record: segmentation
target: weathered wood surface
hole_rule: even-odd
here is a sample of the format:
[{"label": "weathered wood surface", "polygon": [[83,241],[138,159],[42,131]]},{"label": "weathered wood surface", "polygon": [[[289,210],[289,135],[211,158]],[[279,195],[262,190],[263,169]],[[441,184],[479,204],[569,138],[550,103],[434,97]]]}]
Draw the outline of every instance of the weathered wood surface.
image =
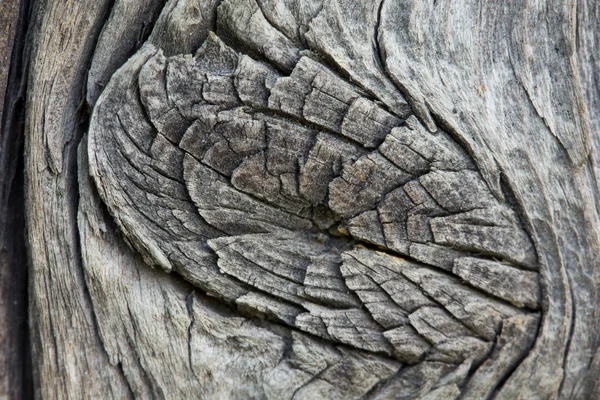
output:
[{"label": "weathered wood surface", "polygon": [[25,185],[30,273],[30,319],[35,387],[41,398],[475,398],[600,398],[598,345],[599,219],[597,165],[600,132],[599,59],[600,7],[593,1],[507,2],[378,0],[281,0],[57,1],[36,1],[31,22],[25,129]]},{"label": "weathered wood surface", "polygon": [[0,1],[0,8],[0,399],[14,399],[27,398],[30,394],[31,383],[27,363],[27,266],[25,250],[23,186],[22,152],[23,134],[23,96],[26,77],[23,56],[24,37],[28,15],[28,1]]},{"label": "weathered wood surface", "polygon": [[97,332],[95,315],[84,279],[76,220],[78,199],[76,158],[78,145],[85,126],[82,116],[85,111],[84,92],[87,71],[93,48],[110,8],[110,1],[95,1],[75,2],[35,2],[34,7],[31,34],[35,36],[31,51],[27,94],[25,130],[25,155],[27,216],[30,274],[29,294],[33,376],[37,394],[44,398],[83,398],[106,397],[122,398],[128,395],[128,386],[118,366],[111,364]]}]

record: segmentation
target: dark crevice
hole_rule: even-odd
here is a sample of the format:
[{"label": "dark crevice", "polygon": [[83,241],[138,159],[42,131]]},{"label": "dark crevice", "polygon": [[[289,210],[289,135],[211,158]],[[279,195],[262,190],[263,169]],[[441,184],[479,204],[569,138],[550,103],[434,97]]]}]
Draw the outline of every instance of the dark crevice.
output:
[{"label": "dark crevice", "polygon": [[[378,68],[384,77],[396,87],[410,108],[412,112],[404,117],[398,116],[402,119],[406,119],[411,115],[415,115],[415,108],[411,102],[412,97],[406,89],[400,85],[398,81],[393,78],[387,67],[386,58],[387,58],[384,50],[381,46],[380,40],[380,35],[382,19],[382,12],[385,0],[381,0],[377,9],[377,19],[375,24],[373,40],[375,51],[375,63]],[[390,110],[385,108],[394,115]]]},{"label": "dark crevice", "polygon": [[294,38],[289,36],[281,30],[279,26],[276,26],[276,24],[273,20],[270,15],[266,13],[261,2],[257,0],[255,2],[260,12],[267,22],[269,24],[282,35],[291,42],[298,48],[301,50],[304,50],[305,45]]},{"label": "dark crevice", "polygon": [[[140,69],[140,71],[135,75],[134,84],[134,90],[139,109],[140,109],[143,117],[148,123],[152,130],[152,135],[154,136],[153,143],[149,147],[151,150],[157,135],[161,133],[158,128],[154,123],[152,118],[150,117],[148,109],[144,101],[142,101],[141,91],[139,85],[139,79],[141,70],[148,62],[152,58],[149,58]],[[168,94],[166,86],[166,75],[167,65],[165,65],[165,85],[164,89],[167,96],[167,101],[169,102],[168,98]],[[121,126],[126,134],[131,137],[121,121],[119,120]],[[162,136],[172,143],[170,139],[165,135]],[[174,109],[171,107],[165,114]],[[114,114],[119,117],[118,111]],[[154,57],[155,55],[151,56]],[[172,144],[176,145],[175,143]]]},{"label": "dark crevice", "polygon": [[[274,69],[279,75],[285,76],[291,74],[292,69],[285,69],[281,66],[273,63],[263,54],[249,47],[248,47],[225,27],[219,24],[220,19],[217,19],[216,24],[216,29],[214,32],[226,45],[239,53],[245,54],[256,60],[260,61]],[[240,49],[244,49],[243,53]]]},{"label": "dark crevice", "polygon": [[[565,344],[565,348],[563,357],[562,366],[563,371],[567,371],[566,365],[569,359],[569,354],[571,349],[571,345],[573,338],[573,333],[575,328],[577,317],[576,297],[573,291],[573,284],[571,276],[567,272],[568,288],[569,293],[571,300],[571,311],[572,313],[568,329],[567,336],[567,340]],[[565,383],[566,377],[563,377],[559,388],[558,393],[562,393],[562,390]]]},{"label": "dark crevice", "polygon": [[[522,205],[518,200],[516,195],[513,190],[508,178],[505,173],[501,173],[500,178],[500,185],[506,204],[515,212],[517,219],[517,223],[526,233],[529,240],[532,241],[533,235],[533,228],[529,218],[527,218],[525,211]],[[537,246],[532,243],[532,247],[535,253],[535,257],[539,265],[539,258]]]},{"label": "dark crevice", "polygon": [[0,365],[0,374],[4,371],[8,375],[0,377],[5,380],[7,392],[0,393],[10,398],[33,399],[33,377],[31,357],[31,341],[36,339],[31,337],[28,324],[29,312],[27,255],[25,232],[24,152],[24,132],[25,104],[29,47],[29,28],[32,17],[33,1],[23,0],[19,2],[14,40],[10,54],[0,54],[11,62],[6,75],[7,81],[6,92],[0,94],[5,99],[0,122],[0,296],[0,309],[4,313],[3,340],[7,348],[0,350],[4,352],[2,360],[12,364]]},{"label": "dark crevice", "polygon": [[393,83],[395,82],[389,75],[385,66],[386,62],[386,58],[380,43],[380,34],[382,19],[382,12],[385,0],[380,0],[377,10],[377,17],[374,29],[374,40],[375,54],[376,56],[375,61],[377,66],[384,75]]},{"label": "dark crevice", "polygon": [[129,381],[128,381],[126,377],[126,373],[122,362],[118,362],[116,366],[120,373],[123,377],[127,388],[128,390],[128,398],[131,399],[135,399],[135,392]]},{"label": "dark crevice", "polygon": [[161,0],[161,5],[158,6],[148,22],[149,23],[142,23],[139,34],[136,44],[129,53],[126,58],[127,59],[133,55],[149,38],[160,15],[167,4],[168,0]]},{"label": "dark crevice", "polygon": [[[14,275],[10,278],[0,271],[0,278],[10,283],[15,292],[16,298],[4,300],[4,304],[14,304],[19,306],[17,311],[20,315],[14,326],[21,342],[17,349],[20,354],[20,365],[14,366],[16,370],[21,370],[21,391],[22,399],[28,399],[33,398],[33,385],[30,335],[28,318],[29,302],[27,286],[29,272],[26,256],[26,242],[24,229],[25,223],[24,180],[24,162],[23,158],[24,146],[20,140],[16,170],[8,201],[8,228],[8,234],[11,238],[6,238],[7,242],[13,241],[14,257],[11,262],[5,263],[3,259],[3,249],[0,250],[0,266],[12,266]],[[4,240],[4,232],[0,231],[0,246]],[[21,112],[24,116],[24,108],[21,104]]]},{"label": "dark crevice", "polygon": [[294,390],[294,391],[290,397],[291,400],[294,400],[299,391],[313,383],[318,380],[328,371],[333,367],[339,364],[337,363],[333,364],[330,365],[328,363],[325,368],[320,371],[316,374],[312,376],[309,380]]},{"label": "dark crevice", "polygon": [[192,330],[194,326],[195,322],[195,317],[193,308],[194,306],[194,290],[186,297],[186,307],[190,321],[187,330],[187,340],[188,362],[191,373],[195,375],[193,364],[193,354],[191,342],[192,340]]},{"label": "dark crevice", "polygon": [[[517,370],[525,359],[528,356],[535,345],[538,334],[541,327],[541,317],[537,318],[537,322],[535,332],[533,338],[525,349],[523,350],[522,355],[505,373],[503,377],[500,378],[498,382],[495,386],[494,392],[489,397],[490,400],[496,398],[496,395],[500,393],[502,389],[505,384],[512,376]],[[560,390],[557,392],[560,393]],[[562,381],[561,384],[562,387]]]}]

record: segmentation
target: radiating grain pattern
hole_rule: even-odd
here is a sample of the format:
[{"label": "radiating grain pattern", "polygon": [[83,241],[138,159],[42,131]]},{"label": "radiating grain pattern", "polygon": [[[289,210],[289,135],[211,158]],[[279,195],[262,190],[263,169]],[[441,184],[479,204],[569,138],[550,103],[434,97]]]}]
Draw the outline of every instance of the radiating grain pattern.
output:
[{"label": "radiating grain pattern", "polygon": [[[179,274],[200,289],[218,297],[247,317],[263,317],[324,339],[413,364],[428,361],[441,361],[456,369],[465,362],[479,364],[495,353],[493,345],[505,319],[530,314],[530,338],[519,337],[526,349],[535,335],[539,304],[538,274],[520,269],[537,270],[537,257],[529,238],[512,206],[492,193],[468,153],[446,132],[431,133],[413,116],[393,112],[315,56],[286,56],[277,44],[283,37],[261,14],[258,5],[242,16],[244,9],[223,4],[223,31],[229,41],[239,37],[257,58],[238,52],[212,32],[194,55],[167,56],[160,48],[147,44],[116,73],[98,101],[91,122],[89,144],[90,170],[100,195],[130,245],[140,252],[147,263]],[[510,295],[487,282],[491,279],[511,281]],[[489,361],[495,374],[504,377],[510,367]],[[418,263],[442,258],[449,260],[446,268]],[[245,33],[261,25],[263,37]],[[500,259],[504,264],[489,261],[480,255]],[[272,40],[273,54],[263,42]],[[528,299],[519,293],[534,291]],[[462,280],[452,276],[454,270]]]}]

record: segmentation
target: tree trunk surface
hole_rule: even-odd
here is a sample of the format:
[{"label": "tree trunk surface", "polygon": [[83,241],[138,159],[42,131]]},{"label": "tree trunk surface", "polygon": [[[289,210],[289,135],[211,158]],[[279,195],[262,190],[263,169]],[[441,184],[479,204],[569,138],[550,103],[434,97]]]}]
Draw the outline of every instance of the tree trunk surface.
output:
[{"label": "tree trunk surface", "polygon": [[600,291],[600,169],[600,4],[593,0],[506,1],[326,0],[42,0],[0,1],[0,385],[0,398],[406,399],[600,399]]}]

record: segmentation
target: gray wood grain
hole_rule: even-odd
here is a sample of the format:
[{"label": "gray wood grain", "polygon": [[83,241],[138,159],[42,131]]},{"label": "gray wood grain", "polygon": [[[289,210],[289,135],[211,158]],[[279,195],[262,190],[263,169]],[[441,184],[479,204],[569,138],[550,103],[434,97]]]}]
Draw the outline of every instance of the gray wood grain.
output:
[{"label": "gray wood grain", "polygon": [[41,397],[240,398],[442,398],[594,398],[597,394],[598,357],[597,270],[600,245],[596,164],[598,152],[597,36],[600,19],[595,2],[528,2],[522,5],[501,2],[327,1],[198,0],[83,2],[67,9],[52,0],[36,4],[26,114],[26,199],[31,278],[30,296],[35,386]]},{"label": "gray wood grain", "polygon": [[[161,270],[149,268],[139,255],[126,246],[97,194],[87,173],[87,157],[83,141],[80,151],[80,187],[82,195],[79,205],[79,223],[83,260],[86,270],[86,280],[98,322],[99,331],[111,363],[121,365],[134,397],[198,398],[224,399],[239,398],[268,398],[281,399],[322,397],[340,399],[360,397],[398,370],[400,363],[343,347],[335,347],[269,322],[241,317],[238,312],[212,299],[174,274],[167,275]],[[271,309],[267,298],[244,296],[237,302],[253,309],[255,303]]]},{"label": "gray wood grain", "polygon": [[[517,397],[548,396],[561,390],[566,399],[570,397],[588,372],[589,355],[582,352],[594,324],[589,303],[591,286],[584,284],[583,270],[594,269],[598,236],[597,208],[591,203],[595,197],[592,180],[585,168],[580,169],[587,153],[587,122],[579,90],[579,79],[571,61],[574,57],[573,10],[566,2],[537,4],[518,11],[503,3],[490,2],[482,9],[474,2],[452,9],[441,4],[425,11],[425,4],[409,3],[410,10],[389,1],[390,9],[383,8],[381,43],[384,52],[388,47],[389,71],[397,70],[398,77],[408,77],[402,64],[411,66],[411,82],[417,82],[431,107],[431,112],[444,123],[486,145],[475,151],[479,154],[491,152],[523,210],[524,222],[529,226],[540,257],[542,278],[546,295],[545,319],[535,345],[528,358],[506,383],[501,397],[513,398]],[[559,89],[551,83],[555,68],[562,71]],[[413,15],[417,18],[400,25],[394,15]],[[555,92],[565,102],[557,109],[552,104]],[[558,124],[559,115],[567,115],[575,119],[567,124]],[[449,33],[459,41],[451,46],[445,39]],[[571,287],[573,281],[589,289],[575,290]],[[394,30],[401,33],[414,32],[410,36],[394,37]],[[530,86],[541,78],[543,82],[533,91]],[[436,58],[421,49],[435,49]],[[588,232],[581,236],[570,226]],[[583,199],[577,204],[568,201],[573,198]],[[560,342],[566,352],[557,351]],[[547,26],[543,35],[537,28]],[[390,25],[385,25],[385,16],[389,16]],[[544,102],[544,110],[535,105]],[[531,30],[524,30],[529,25],[536,27]]]},{"label": "gray wood grain", "polygon": [[85,1],[74,3],[68,8],[59,2],[36,2],[33,12],[33,40],[31,51],[26,103],[25,134],[25,197],[27,204],[26,220],[28,233],[30,287],[29,292],[30,306],[29,313],[34,379],[36,396],[51,399],[76,398],[126,398],[130,393],[119,367],[111,365],[98,335],[95,318],[85,284],[76,226],[76,218],[78,195],[76,183],[76,151],[82,128],[78,108],[84,99],[86,70],[80,66],[89,64],[95,41],[109,6],[109,1]]},{"label": "gray wood grain", "polygon": [[[89,153],[93,178],[106,205],[130,243],[150,264],[177,272],[202,289],[254,315],[263,315],[324,338],[372,352],[392,355],[394,348],[377,319],[391,318],[361,310],[362,301],[353,297],[345,281],[356,273],[346,271],[343,256],[356,240],[374,243],[369,237],[328,237],[334,229],[346,231],[345,224],[356,215],[378,209],[378,202],[393,204],[387,217],[373,223],[381,229],[386,222],[398,228],[384,231],[386,250],[409,256],[410,243],[432,243],[462,250],[464,255],[482,253],[535,270],[537,257],[514,212],[495,198],[460,147],[444,134],[435,135],[427,149],[414,138],[418,134],[430,135],[413,116],[406,128],[388,128],[381,132],[376,123],[375,138],[351,145],[356,156],[326,174],[307,168],[310,162],[326,165],[333,161],[314,151],[316,132],[295,125],[294,118],[305,120],[324,136],[354,142],[355,135],[344,129],[346,119],[354,118],[351,106],[361,93],[316,61],[303,56],[288,77],[276,78],[265,107],[283,115],[275,117],[240,107],[234,77],[246,72],[236,66],[242,57],[212,34],[194,57],[166,57],[154,47],[146,46],[119,70],[99,100],[91,120]],[[392,278],[408,279],[443,308],[485,340],[493,342],[503,319],[515,315],[501,304],[492,302],[433,272],[392,273]],[[443,343],[419,330],[408,314],[416,310],[408,310],[404,321],[435,345],[427,358],[460,363],[472,353],[458,348],[473,345],[473,340],[461,339],[453,344]],[[313,265],[329,264],[327,275],[338,278],[338,286],[305,280]],[[378,257],[370,249],[362,262],[374,269],[370,256],[392,271],[415,265],[395,266],[392,258]],[[499,292],[479,283],[491,275],[480,268],[473,277],[463,273],[463,279],[476,281],[476,286],[498,296]],[[512,278],[512,283],[524,285],[514,291],[537,289],[537,276],[534,272],[531,286]],[[320,231],[322,212],[329,213],[328,231]],[[305,181],[323,193],[320,197],[302,188]],[[397,190],[407,198],[406,208],[398,208]],[[493,270],[510,280],[512,268]],[[401,124],[401,119],[389,115],[387,124]],[[449,331],[462,326],[457,322],[443,325]],[[379,108],[365,98],[362,103],[375,110]],[[376,144],[382,148],[370,152],[364,147]],[[480,358],[491,349],[482,344]],[[167,114],[179,121],[165,124]],[[402,307],[403,301],[392,296],[392,302]],[[405,155],[417,157],[416,165]],[[260,293],[265,303],[255,301]]]},{"label": "gray wood grain", "polygon": [[[468,154],[446,132],[431,133],[413,116],[393,115],[317,57],[288,57],[276,51],[281,33],[274,33],[273,54],[262,43],[270,38],[251,34],[253,22],[236,22],[247,19],[265,27],[268,23],[257,5],[242,17],[243,9],[224,6],[223,31],[284,71],[276,72],[264,61],[240,54],[212,33],[194,55],[165,56],[162,50],[147,44],[116,73],[98,101],[92,117],[89,143],[90,171],[100,195],[130,245],[141,253],[147,263],[179,274],[198,287],[237,308],[244,315],[271,319],[325,339],[407,362],[440,361],[460,370],[462,363],[480,363],[493,353],[492,345],[505,319],[530,311],[518,310],[490,296],[498,296],[520,307],[538,308],[539,300],[519,301],[519,291],[539,290],[535,271],[522,280],[516,278],[521,268],[537,269],[537,257],[513,207],[491,192]],[[410,260],[397,264],[396,255],[411,257],[412,244],[435,245],[474,287],[488,292],[487,296],[457,279]],[[492,270],[515,285],[514,298],[484,283],[494,275],[483,268],[464,270],[468,257],[482,254],[500,259],[508,266]],[[366,227],[356,235],[352,228],[354,219],[375,211],[375,220],[362,219]],[[360,244],[381,246],[390,256],[368,247],[354,255],[349,250]],[[490,362],[494,375],[505,376],[507,364]],[[262,87],[254,101],[247,88]],[[371,286],[367,292],[356,279],[367,279]],[[374,123],[356,127],[368,115]],[[426,247],[420,253],[422,259],[432,259]]]},{"label": "gray wood grain", "polygon": [[[590,162],[587,167],[590,179],[595,179],[598,183],[599,172],[597,168],[600,146],[599,140],[600,136],[600,95],[598,75],[600,62],[595,53],[598,46],[600,30],[600,8],[596,1],[584,1],[577,4],[577,33],[576,37],[577,63],[581,80],[581,84],[591,128],[591,147]],[[589,373],[585,378],[578,381],[577,385],[573,385],[572,393],[598,393],[600,389],[593,373]],[[594,350],[591,360],[590,369],[597,372],[600,367],[598,350]],[[588,282],[590,288],[597,286],[590,282],[597,279],[597,269],[593,269],[593,274]],[[586,341],[580,346],[590,346],[597,348],[597,343],[594,339],[591,343]],[[598,200],[597,193],[590,189],[590,194],[597,205]],[[587,332],[583,331],[580,335],[593,335],[589,329]],[[592,318],[597,318],[594,311],[590,310]],[[595,294],[595,290],[591,288],[591,293]]]}]

